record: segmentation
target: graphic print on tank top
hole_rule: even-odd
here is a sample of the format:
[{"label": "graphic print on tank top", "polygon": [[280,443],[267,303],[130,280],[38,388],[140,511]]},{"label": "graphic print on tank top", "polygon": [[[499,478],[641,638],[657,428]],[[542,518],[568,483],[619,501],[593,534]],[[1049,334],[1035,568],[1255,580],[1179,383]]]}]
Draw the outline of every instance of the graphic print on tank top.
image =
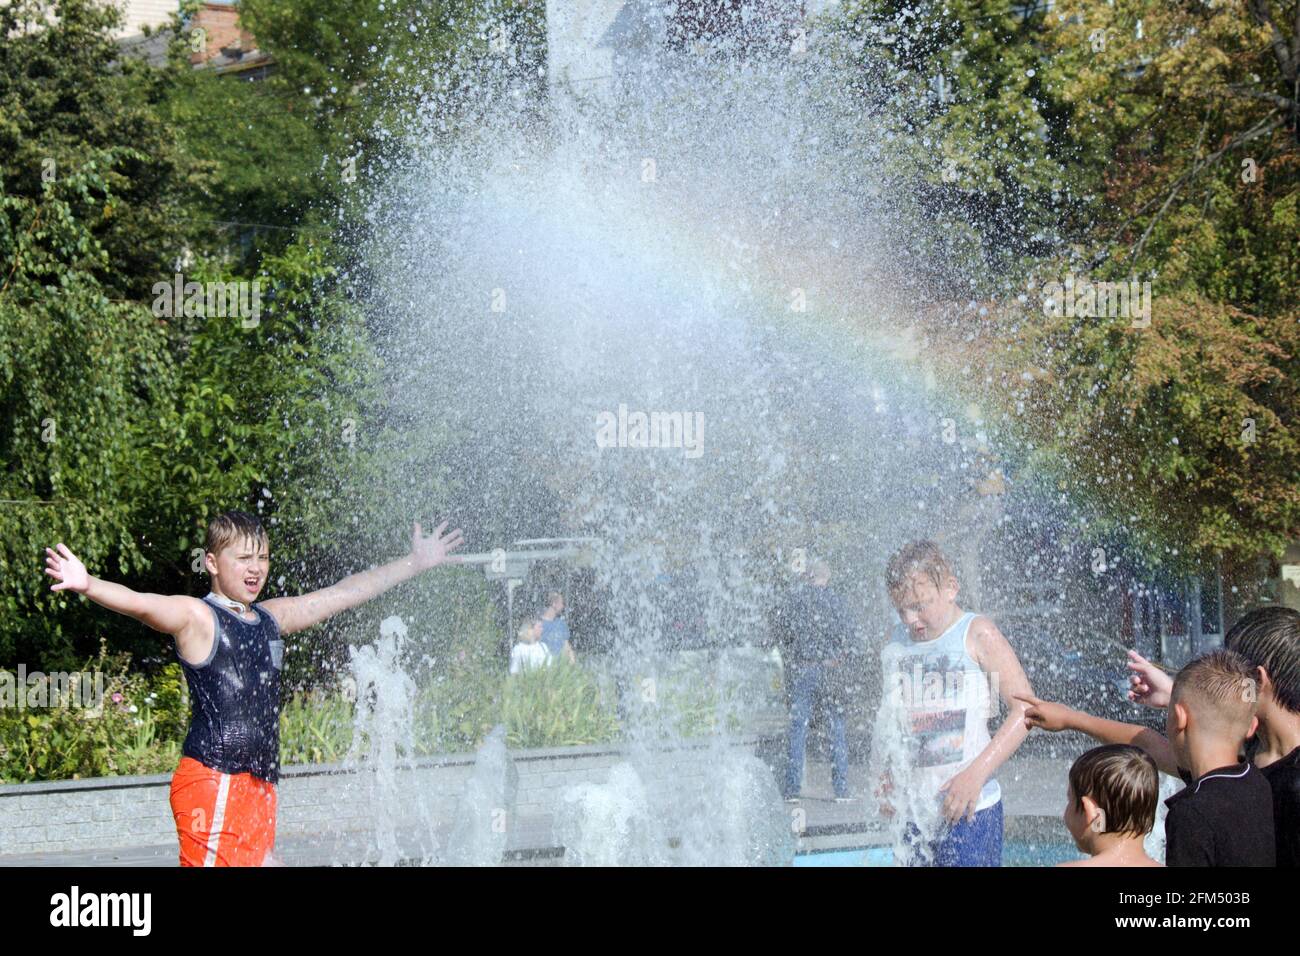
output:
[{"label": "graphic print on tank top", "polygon": [[907,710],[914,750],[914,765],[919,768],[941,767],[961,763],[965,757],[967,718],[967,706],[964,694],[965,674],[958,661],[953,661],[946,655],[915,654],[902,657],[899,662],[900,691]]}]

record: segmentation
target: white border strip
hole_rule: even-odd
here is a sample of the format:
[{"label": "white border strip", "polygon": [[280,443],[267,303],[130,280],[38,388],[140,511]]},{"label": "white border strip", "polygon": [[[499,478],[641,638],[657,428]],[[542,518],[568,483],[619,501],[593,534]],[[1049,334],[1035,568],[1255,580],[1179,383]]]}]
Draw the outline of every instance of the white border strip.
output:
[{"label": "white border strip", "polygon": [[224,817],[230,784],[230,774],[221,773],[213,819],[210,826],[207,843],[207,854],[204,861],[204,867],[214,867],[216,863],[221,830],[224,825]]}]

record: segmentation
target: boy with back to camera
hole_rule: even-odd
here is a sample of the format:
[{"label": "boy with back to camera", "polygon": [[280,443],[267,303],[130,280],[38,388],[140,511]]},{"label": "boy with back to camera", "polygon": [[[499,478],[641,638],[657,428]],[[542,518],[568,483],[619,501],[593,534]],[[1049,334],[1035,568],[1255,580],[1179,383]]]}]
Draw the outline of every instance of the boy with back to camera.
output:
[{"label": "boy with back to camera", "polygon": [[284,650],[283,636],[300,631],[367,601],[434,566],[459,560],[448,553],[464,543],[459,529],[445,534],[446,521],[427,537],[416,522],[409,555],[307,594],[254,603],[269,576],[269,546],[266,532],[257,516],[230,510],[213,519],[207,530],[204,562],[211,579],[211,592],[203,598],[143,593],[90,575],[82,562],[62,543],[47,552],[45,573],[55,579],[54,591],[69,590],[172,636],[189,688],[192,713],[182,758],[172,780],[170,800],[178,835],[181,866],[256,866],[274,864],[279,748],[280,679]]},{"label": "boy with back to camera", "polygon": [[[960,586],[945,555],[932,541],[917,541],[904,547],[888,561],[885,584],[902,623],[881,653],[882,676],[891,707],[898,708],[907,756],[904,771],[922,811],[906,823],[904,841],[910,862],[944,866],[1001,866],[1003,827],[1002,793],[994,774],[1028,735],[1024,722],[1025,705],[1015,699],[1031,693],[1030,684],[1011,645],[990,618],[963,611],[956,601]],[[882,812],[892,817],[894,787],[904,784],[887,771],[877,783]],[[1011,712],[993,737],[987,723],[996,712],[998,692]]]},{"label": "boy with back to camera", "polygon": [[1059,866],[1156,867],[1161,865],[1147,855],[1143,841],[1154,825],[1159,794],[1158,770],[1152,758],[1138,747],[1126,745],[1108,745],[1090,749],[1075,760],[1069,771],[1066,808],[1062,818],[1078,849],[1087,854],[1089,859],[1064,863]]}]

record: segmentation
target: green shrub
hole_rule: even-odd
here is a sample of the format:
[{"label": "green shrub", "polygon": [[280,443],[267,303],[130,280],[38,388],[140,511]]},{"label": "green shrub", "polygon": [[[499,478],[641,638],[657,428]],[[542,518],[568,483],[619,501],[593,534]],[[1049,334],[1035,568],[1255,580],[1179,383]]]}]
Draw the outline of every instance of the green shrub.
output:
[{"label": "green shrub", "polygon": [[82,670],[101,675],[103,696],[101,707],[45,706],[33,709],[0,708],[0,781],[17,782],[160,773],[173,769],[178,761],[187,718],[180,666],[173,662],[152,678],[128,670],[129,654],[108,655],[102,646],[98,657],[87,662]]},{"label": "green shrub", "polygon": [[354,706],[340,694],[328,694],[317,691],[292,696],[282,708],[280,726],[280,756],[282,765],[338,762],[346,756],[353,739]]},{"label": "green shrub", "polygon": [[504,676],[498,669],[471,666],[453,668],[450,672],[436,677],[422,687],[416,699],[413,729],[416,752],[421,755],[463,752],[475,749],[500,720],[500,702]]},{"label": "green shrub", "polygon": [[522,672],[507,678],[501,701],[500,714],[507,731],[507,742],[510,747],[529,748],[571,746],[609,742],[619,737],[619,724],[595,677],[581,666],[562,664]]},{"label": "green shrub", "polygon": [[737,732],[740,728],[735,709],[738,703],[731,689],[720,689],[704,674],[678,674],[676,679],[668,681],[662,695],[662,705],[677,734],[683,737],[707,736],[720,732],[720,718],[725,715],[728,732]]},{"label": "green shrub", "polygon": [[[12,783],[122,775],[160,774],[172,771],[178,763],[189,715],[181,665],[172,662],[153,677],[128,670],[128,654],[108,655],[103,649],[84,669],[103,674],[103,707],[99,714],[83,709],[51,707],[36,709],[0,708],[0,782]],[[621,726],[614,709],[613,680],[594,662],[575,666],[565,664],[509,676],[480,655],[451,656],[444,672],[425,676],[414,701],[410,727],[415,756],[473,751],[495,726],[505,724],[509,747],[534,748],[610,743],[621,738]],[[281,765],[336,762],[345,759],[354,745],[355,704],[339,690],[296,693],[285,702],[281,715]],[[720,694],[707,675],[686,668],[661,682],[655,709],[664,731],[688,737],[717,733],[721,714],[727,714],[727,730],[737,730],[732,708],[734,689]]]}]

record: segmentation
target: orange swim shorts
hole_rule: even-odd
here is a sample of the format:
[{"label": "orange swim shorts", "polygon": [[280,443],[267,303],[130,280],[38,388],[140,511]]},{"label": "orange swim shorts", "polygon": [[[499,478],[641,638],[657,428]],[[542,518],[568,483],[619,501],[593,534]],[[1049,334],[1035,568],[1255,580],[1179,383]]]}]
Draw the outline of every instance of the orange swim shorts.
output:
[{"label": "orange swim shorts", "polygon": [[277,798],[275,785],[246,774],[228,774],[212,769],[189,757],[183,757],[172,778],[170,802],[179,840],[181,866],[263,866],[274,846]]}]

